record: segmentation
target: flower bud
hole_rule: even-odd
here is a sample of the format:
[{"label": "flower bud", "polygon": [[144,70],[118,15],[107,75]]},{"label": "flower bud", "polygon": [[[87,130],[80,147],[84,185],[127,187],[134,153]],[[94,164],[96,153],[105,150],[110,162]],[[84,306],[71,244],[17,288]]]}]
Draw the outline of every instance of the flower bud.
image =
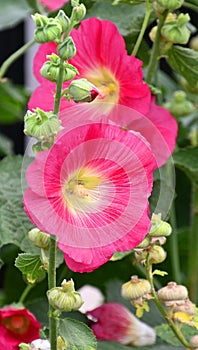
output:
[{"label": "flower bud", "polygon": [[49,248],[50,238],[49,234],[43,232],[36,228],[34,228],[28,232],[28,236],[31,241],[32,242],[38,247],[43,249],[47,249]]},{"label": "flower bud", "polygon": [[80,79],[72,81],[69,87],[69,94],[70,96],[76,103],[81,102],[92,102],[99,94],[99,92],[95,86],[85,79]]},{"label": "flower bud", "polygon": [[73,7],[72,13],[72,17],[71,15],[73,25],[75,25],[79,23],[80,23],[81,20],[85,17],[86,13],[86,8],[84,4],[80,4],[80,5]]},{"label": "flower bud", "polygon": [[25,127],[24,132],[26,135],[34,137],[42,143],[40,145],[42,149],[42,144],[43,144],[47,143],[50,149],[54,141],[54,138],[61,129],[60,123],[61,125],[61,123],[58,119],[56,115],[55,115],[51,112],[45,112],[38,108],[33,111],[35,112],[27,111],[27,112],[25,116]]},{"label": "flower bud", "polygon": [[180,117],[185,116],[194,112],[195,110],[195,108],[192,102],[187,99],[186,94],[184,91],[179,90],[175,92],[174,91],[173,97],[171,100],[164,104],[164,107],[168,109],[175,117]]},{"label": "flower bud", "polygon": [[19,345],[19,349],[22,350],[31,350],[30,345],[25,343],[20,343]]},{"label": "flower bud", "polygon": [[54,17],[58,20],[62,27],[62,31],[65,32],[67,32],[65,31],[69,28],[70,24],[70,20],[63,10],[59,10],[59,11],[56,17]]},{"label": "flower bud", "polygon": [[191,337],[190,342],[191,347],[196,350],[198,347],[198,335],[193,335],[195,336]]},{"label": "flower bud", "polygon": [[34,37],[36,42],[41,43],[49,42],[57,40],[60,40],[63,30],[61,24],[58,19],[54,18],[43,16],[37,13],[32,17],[37,27],[37,28],[34,33]]},{"label": "flower bud", "polygon": [[182,285],[178,285],[174,282],[169,282],[166,287],[164,287],[158,290],[158,292],[157,292],[159,300],[164,302],[167,301],[183,300],[188,298],[188,291],[186,287]]},{"label": "flower bud", "polygon": [[[57,82],[59,77],[60,63],[60,57],[53,53],[52,55],[47,55],[47,57],[49,60],[50,61],[46,61],[41,68],[40,72],[42,76],[50,81],[55,82]],[[69,81],[70,80],[74,78],[78,72],[78,70],[72,65],[66,62],[64,62],[63,65],[63,82]]]},{"label": "flower bud", "polygon": [[60,45],[59,43],[57,50],[59,55],[62,59],[67,60],[71,59],[76,53],[76,48],[73,39],[71,37],[67,37]]},{"label": "flower bud", "polygon": [[55,309],[60,312],[66,311],[67,312],[78,310],[82,305],[83,303],[80,293],[76,292],[74,288],[74,284],[73,280],[68,281],[64,280],[62,281],[61,287],[57,287],[53,288],[47,292],[47,296],[50,304]]},{"label": "flower bud", "polygon": [[189,299],[185,299],[183,304],[179,305],[175,305],[174,308],[174,317],[178,317],[179,315],[179,314],[183,313],[184,315],[184,313],[188,315],[194,315],[195,313],[195,304],[192,303]]},{"label": "flower bud", "polygon": [[198,35],[196,35],[196,36],[192,38],[189,45],[191,49],[192,49],[196,51],[198,51]]},{"label": "flower bud", "polygon": [[187,28],[186,23],[189,22],[190,18],[188,14],[186,14],[180,13],[178,17],[174,20],[166,22],[165,23],[161,30],[161,34],[166,40],[171,42],[175,44],[187,44],[188,41],[191,33],[189,29]]},{"label": "flower bud", "polygon": [[151,286],[149,282],[145,279],[139,279],[138,276],[132,276],[130,281],[125,283],[122,285],[121,294],[123,298],[130,300],[136,299],[141,297],[145,295],[144,294],[150,293],[151,289]]},{"label": "flower bud", "polygon": [[163,262],[166,258],[166,253],[162,247],[157,245],[153,245],[149,251],[149,263],[152,264],[157,264]]},{"label": "flower bud", "polygon": [[166,221],[161,220],[161,214],[153,214],[151,220],[152,225],[150,230],[149,232],[149,236],[152,237],[160,237],[164,236],[166,237],[170,235],[172,231],[172,229],[169,223],[165,222]]},{"label": "flower bud", "polygon": [[181,7],[184,1],[185,0],[156,0],[156,6],[159,6],[161,9],[161,13],[165,11],[163,10],[168,10],[173,11]]}]

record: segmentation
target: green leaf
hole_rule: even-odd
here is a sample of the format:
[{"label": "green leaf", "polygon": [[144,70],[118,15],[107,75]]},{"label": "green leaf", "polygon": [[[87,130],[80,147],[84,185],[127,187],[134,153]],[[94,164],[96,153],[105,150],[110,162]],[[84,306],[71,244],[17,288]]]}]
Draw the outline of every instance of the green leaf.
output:
[{"label": "green leaf", "polygon": [[87,11],[87,15],[86,18],[95,17],[102,19],[107,19],[115,23],[118,29],[123,36],[132,35],[138,35],[142,25],[143,19],[145,15],[145,5],[143,4],[134,6],[132,9],[130,5],[121,5],[113,6],[111,2],[103,1],[99,0],[93,5],[91,9]]},{"label": "green leaf", "polygon": [[97,346],[96,338],[93,334],[93,333],[90,328],[83,323],[69,318],[64,318],[66,319],[61,319],[59,322],[59,335],[63,338],[66,343],[66,346],[67,350],[95,350]]},{"label": "green leaf", "polygon": [[191,86],[195,86],[197,84],[198,78],[198,52],[192,49],[186,48],[179,46],[172,46],[170,50],[168,52],[168,62],[175,72],[179,74],[185,78]]},{"label": "green leaf", "polygon": [[22,273],[26,275],[28,282],[33,284],[36,283],[37,283],[44,279],[46,274],[44,270],[43,271],[42,262],[40,256],[36,255],[32,255],[27,253],[22,253],[20,254],[19,254],[15,261],[15,265]]},{"label": "green leaf", "polygon": [[32,10],[25,0],[19,0],[15,1],[11,0],[4,0],[6,1],[1,1],[0,21],[0,30],[8,28],[14,26],[25,18],[30,14]]},{"label": "green leaf", "polygon": [[6,82],[0,82],[0,94],[1,98],[0,113],[0,124],[9,124],[22,121],[25,111],[25,109],[29,96],[26,91],[22,87],[14,85],[9,81],[4,81]]},{"label": "green leaf", "polygon": [[4,135],[0,133],[0,154],[5,156],[6,155],[12,155],[13,153],[13,144],[12,140],[11,140],[7,137]]},{"label": "green leaf", "polygon": [[0,191],[0,247],[7,244],[12,243],[16,244],[19,247],[21,247],[21,243],[29,230],[33,227],[29,220],[23,209],[22,196],[22,190],[21,186],[23,174],[22,173],[22,162],[25,169],[32,159],[27,157],[17,156],[8,156],[3,159],[0,163],[0,184],[1,182]]},{"label": "green leaf", "polygon": [[173,158],[176,166],[185,172],[186,174],[191,180],[192,181],[198,182],[198,146],[196,147],[191,147],[183,149],[181,149],[177,151],[173,154]]},{"label": "green leaf", "polygon": [[157,269],[153,271],[153,275],[159,275],[163,277],[164,276],[169,274],[165,271],[162,271]]},{"label": "green leaf", "polygon": [[130,5],[135,5],[143,3],[145,3],[145,0],[114,0],[112,4],[115,5],[125,4]]},{"label": "green leaf", "polygon": [[151,346],[139,347],[137,347],[125,346],[115,342],[103,341],[99,341],[98,343],[97,350],[127,350],[131,349],[148,350],[182,350],[185,348],[183,347],[167,346],[167,343],[166,345],[162,344],[155,344]]},{"label": "green leaf", "polygon": [[[167,324],[162,324],[162,325],[155,327],[158,337],[159,337],[166,342],[174,346],[178,346],[181,345],[180,341],[177,339],[175,335]],[[185,338],[186,338],[188,342],[192,336],[197,334],[197,332],[196,328],[188,325],[182,324],[180,326],[180,330],[183,334]]]},{"label": "green leaf", "polygon": [[113,261],[121,260],[132,253],[132,250],[124,252],[118,252],[116,251],[113,255],[110,260]]}]

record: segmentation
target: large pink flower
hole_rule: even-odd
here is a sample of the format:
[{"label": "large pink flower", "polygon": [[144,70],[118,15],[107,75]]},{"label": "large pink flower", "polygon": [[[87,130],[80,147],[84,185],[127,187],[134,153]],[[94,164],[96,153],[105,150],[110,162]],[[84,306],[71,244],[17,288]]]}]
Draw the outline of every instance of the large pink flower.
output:
[{"label": "large pink flower", "polygon": [[39,338],[39,333],[41,326],[32,313],[30,313],[27,309],[23,308],[22,309],[18,309],[14,307],[7,307],[0,310],[0,342],[4,347],[1,349],[5,348],[9,350],[18,350],[18,346],[21,342],[28,343],[35,339]]},{"label": "large pink flower", "polygon": [[129,344],[135,346],[142,346],[151,345],[155,342],[156,336],[155,331],[150,327],[144,323],[138,320],[127,308],[122,305],[118,303],[106,303],[93,310],[87,312],[87,314],[93,321],[91,327],[97,339],[101,340],[114,341],[118,342],[125,345]]},{"label": "large pink flower", "polygon": [[68,2],[70,0],[39,0],[40,3],[45,6],[51,11],[55,11],[57,9],[61,8],[64,4]]},{"label": "large pink flower", "polygon": [[76,127],[72,128],[73,121],[72,110],[77,109],[81,115],[81,111],[78,106],[68,109],[71,120],[67,122],[67,129],[60,132],[56,141],[50,151],[45,151],[38,154],[35,161],[30,165],[27,171],[27,180],[29,188],[24,195],[25,210],[34,224],[43,231],[54,234],[58,237],[59,246],[64,253],[66,262],[72,270],[82,272],[91,271],[108,261],[115,251],[125,251],[133,248],[140,243],[149,230],[150,222],[148,215],[148,200],[152,187],[152,174],[155,164],[154,158],[146,141],[140,134],[121,130],[118,126],[105,123],[85,122],[79,125],[79,121],[75,119]]},{"label": "large pink flower", "polygon": [[[122,104],[135,109],[142,113],[149,111],[150,97],[150,92],[148,87],[143,81],[142,66],[142,62],[133,56],[128,56],[127,53],[124,40],[113,23],[107,20],[100,20],[95,18],[91,18],[82,22],[78,30],[73,29],[71,35],[73,37],[77,50],[77,55],[69,62],[78,68],[79,74],[76,78],[85,78],[94,84],[100,92],[99,96],[95,99],[99,102],[107,102],[112,104],[111,110],[115,104]],[[56,47],[55,43],[47,43],[40,46],[34,61],[34,73],[37,79],[41,84],[39,92],[42,96],[42,90],[45,95],[45,108],[48,103],[48,110],[53,110],[52,100],[50,97],[55,91],[55,84],[49,82],[40,76],[40,68],[46,60],[46,55],[56,51]],[[32,109],[38,107],[43,108],[42,102],[37,100],[38,94],[36,89],[33,93],[29,102],[29,108]],[[46,91],[48,89],[49,99],[48,101]],[[63,104],[61,109],[66,108]]]}]

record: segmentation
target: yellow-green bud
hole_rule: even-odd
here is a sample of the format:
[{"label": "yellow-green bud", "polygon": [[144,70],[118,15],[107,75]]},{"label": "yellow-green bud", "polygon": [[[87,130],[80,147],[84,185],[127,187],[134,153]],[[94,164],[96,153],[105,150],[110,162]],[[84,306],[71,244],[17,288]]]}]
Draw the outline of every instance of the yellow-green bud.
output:
[{"label": "yellow-green bud", "polygon": [[33,16],[32,16],[34,21],[37,26],[37,28],[34,33],[34,37],[37,42],[39,43],[43,43],[57,40],[59,41],[63,32],[63,29],[61,24],[58,19],[54,18],[48,18],[37,13]]},{"label": "yellow-green bud", "polygon": [[62,281],[61,287],[57,287],[53,288],[47,292],[47,296],[50,304],[55,309],[60,312],[66,311],[67,312],[78,310],[82,305],[83,303],[80,293],[76,292],[74,288],[74,284],[73,280],[68,281],[64,280]]},{"label": "yellow-green bud", "polygon": [[158,290],[158,292],[157,292],[159,300],[164,302],[168,301],[183,300],[188,298],[188,291],[186,287],[182,285],[178,285],[174,282],[169,282],[166,287],[164,287]]},{"label": "yellow-green bud", "polygon": [[62,27],[62,31],[64,32],[69,28],[70,24],[70,20],[68,16],[67,16],[63,10],[59,10],[59,11],[56,17],[54,17],[58,20]]},{"label": "yellow-green bud", "polygon": [[70,96],[76,103],[81,102],[90,102],[92,101],[98,96],[99,92],[95,86],[85,79],[80,79],[72,81],[69,87],[69,94]]},{"label": "yellow-green bud", "polygon": [[[40,70],[41,75],[45,78],[53,82],[57,82],[59,77],[60,63],[60,57],[54,53],[50,55],[46,55],[49,60],[44,63]],[[63,62],[63,82],[68,81],[72,79],[78,74],[78,70],[72,65],[67,62]]]},{"label": "yellow-green bud", "polygon": [[180,117],[185,116],[194,112],[195,110],[195,108],[192,102],[188,100],[185,92],[180,90],[175,92],[174,91],[173,97],[171,100],[164,104],[164,107],[168,109],[175,117]]},{"label": "yellow-green bud", "polygon": [[32,243],[33,241],[34,245],[38,247],[43,249],[47,249],[49,248],[50,238],[49,234],[43,232],[36,228],[34,228],[28,232],[28,236]]},{"label": "yellow-green bud", "polygon": [[196,51],[198,51],[198,35],[197,35],[191,39],[190,43],[189,47],[190,45],[190,48]]},{"label": "yellow-green bud", "polygon": [[163,248],[162,247],[157,245],[153,245],[149,251],[149,263],[152,264],[157,264],[162,262],[166,259],[166,255],[167,255]]},{"label": "yellow-green bud", "polygon": [[177,9],[181,7],[184,1],[185,0],[156,0],[156,4],[158,7],[159,5],[161,9],[161,13],[165,11],[163,10],[168,10],[172,11]]},{"label": "yellow-green bud", "polygon": [[122,297],[128,300],[131,300],[139,298],[143,296],[151,291],[151,286],[149,282],[145,279],[140,279],[136,276],[132,276],[130,281],[123,284],[122,286],[121,293]]},{"label": "yellow-green bud", "polygon": [[19,343],[19,349],[22,350],[31,350],[30,345],[25,343],[21,343],[20,345]]},{"label": "yellow-green bud", "polygon": [[67,60],[71,59],[76,53],[76,48],[73,39],[71,37],[67,37],[60,45],[59,43],[57,50],[59,55],[62,59]]},{"label": "yellow-green bud", "polygon": [[153,214],[151,220],[152,225],[150,230],[149,232],[149,236],[152,237],[160,237],[165,236],[165,237],[169,236],[172,232],[172,228],[171,228],[170,224],[162,220],[161,219],[161,214]]},{"label": "yellow-green bud", "polygon": [[166,22],[162,28],[161,30],[161,34],[166,40],[171,42],[175,44],[185,44],[188,42],[191,33],[189,29],[187,28],[186,23],[190,21],[190,18],[188,14],[186,14],[180,13],[178,17],[175,19],[171,21]]},{"label": "yellow-green bud", "polygon": [[80,4],[80,5],[73,7],[72,14],[71,16],[73,25],[77,25],[76,24],[80,23],[81,20],[85,17],[86,13],[86,8],[84,4]]}]

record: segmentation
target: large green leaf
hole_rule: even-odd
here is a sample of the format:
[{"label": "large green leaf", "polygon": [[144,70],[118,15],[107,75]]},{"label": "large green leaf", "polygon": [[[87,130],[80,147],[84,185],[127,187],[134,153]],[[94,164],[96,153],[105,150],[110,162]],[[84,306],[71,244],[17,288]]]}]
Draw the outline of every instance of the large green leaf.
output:
[{"label": "large green leaf", "polygon": [[177,46],[172,46],[171,48],[168,52],[168,62],[175,72],[179,74],[185,78],[191,86],[195,86],[197,84],[198,78],[198,52],[192,49],[186,48],[176,45]]},{"label": "large green leaf", "polygon": [[14,85],[9,81],[4,81],[6,82],[0,82],[0,94],[1,98],[0,111],[0,124],[9,124],[17,122],[22,121],[24,115],[27,102],[29,97],[27,93],[22,87]]},{"label": "large green leaf", "polygon": [[[168,325],[169,324],[163,324],[159,326],[158,326],[155,328],[158,336],[163,340],[170,344],[174,346],[178,346],[181,344],[179,340],[176,337]],[[197,332],[196,328],[188,325],[181,324],[179,329],[183,334],[185,338],[189,341],[191,337],[197,334]]]},{"label": "large green leaf", "polygon": [[198,182],[198,146],[196,147],[191,147],[183,149],[180,149],[173,154],[173,158],[176,166],[185,172],[188,177],[193,181]]},{"label": "large green leaf", "polygon": [[107,19],[115,23],[119,30],[121,34],[125,36],[129,35],[138,35],[142,25],[143,19],[145,15],[145,5],[141,4],[133,7],[130,5],[121,5],[113,6],[111,2],[103,1],[97,1],[88,12],[86,17],[97,17],[101,19]]},{"label": "large green leaf", "polygon": [[31,13],[32,9],[25,0],[15,0],[17,1],[9,0],[4,0],[6,1],[1,1],[0,21],[0,30],[8,28],[14,26],[25,18]]},{"label": "large green leaf", "polygon": [[39,282],[44,279],[46,274],[44,270],[43,269],[43,265],[41,259],[39,255],[34,255],[27,253],[23,253],[19,254],[15,261],[15,266],[25,275],[26,275],[28,282],[33,284]]},{"label": "large green leaf", "polygon": [[32,158],[24,158],[20,156],[8,156],[0,162],[0,226],[0,247],[4,245],[9,243],[13,243],[20,247],[23,240],[27,233],[31,229],[32,225],[29,220],[24,211],[22,201],[21,177],[22,161],[25,168],[30,162]]},{"label": "large green leaf", "polygon": [[67,350],[95,350],[97,346],[97,344],[96,339],[91,330],[88,326],[81,322],[69,318],[65,318],[65,319],[60,320],[59,327],[59,335],[63,338],[66,343],[66,346]]},{"label": "large green leaf", "polygon": [[162,344],[156,344],[152,346],[142,347],[136,347],[126,346],[113,342],[101,341],[99,342],[98,343],[97,350],[127,350],[131,349],[148,350],[182,350],[185,348],[181,347],[169,346]]},{"label": "large green leaf", "polygon": [[0,154],[3,155],[12,155],[13,153],[13,144],[12,140],[11,140],[7,137],[4,135],[0,133]]}]

